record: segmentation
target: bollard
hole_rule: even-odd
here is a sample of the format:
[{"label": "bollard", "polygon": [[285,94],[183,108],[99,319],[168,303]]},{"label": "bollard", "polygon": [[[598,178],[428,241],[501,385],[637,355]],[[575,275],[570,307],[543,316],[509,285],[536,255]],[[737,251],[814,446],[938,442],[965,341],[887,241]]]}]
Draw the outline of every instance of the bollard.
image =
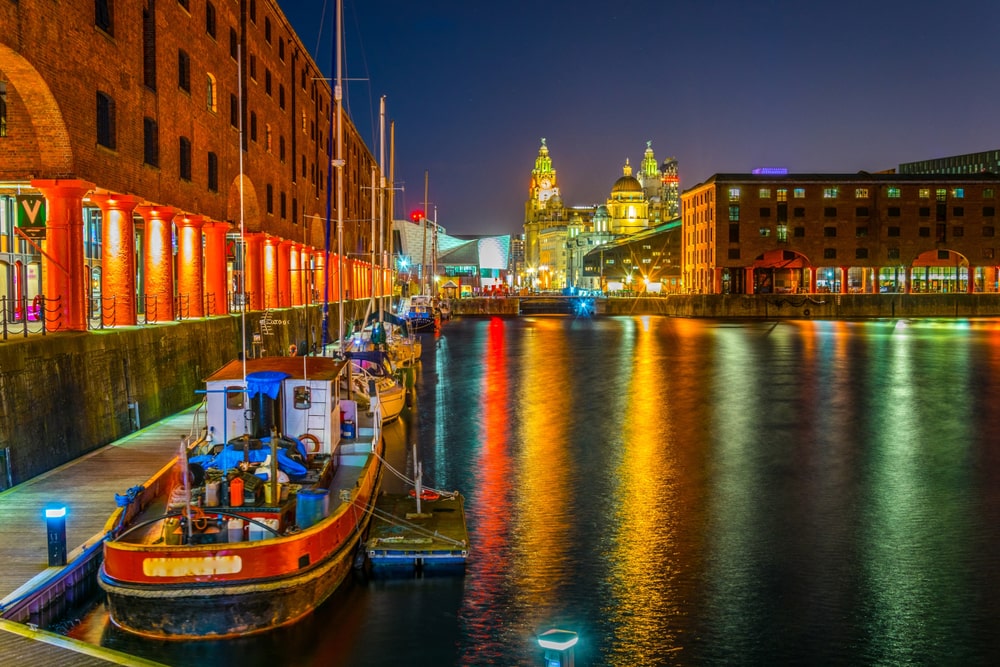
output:
[{"label": "bollard", "polygon": [[556,629],[551,629],[536,636],[540,646],[545,650],[543,663],[545,667],[574,667],[574,647],[579,639],[577,633],[571,631]]},{"label": "bollard", "polygon": [[60,567],[66,565],[67,560],[65,519],[66,515],[66,506],[52,506],[45,509],[45,515],[47,531],[48,555],[48,565]]}]

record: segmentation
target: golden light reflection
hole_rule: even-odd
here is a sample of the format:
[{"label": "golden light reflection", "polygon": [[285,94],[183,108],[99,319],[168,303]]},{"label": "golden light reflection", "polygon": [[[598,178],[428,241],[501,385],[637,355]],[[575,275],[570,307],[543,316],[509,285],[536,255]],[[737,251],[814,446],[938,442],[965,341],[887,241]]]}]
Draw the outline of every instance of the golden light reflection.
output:
[{"label": "golden light reflection", "polygon": [[[677,541],[678,526],[688,509],[680,492],[677,448],[669,390],[675,369],[666,363],[664,327],[672,326],[663,318],[636,317],[622,358],[631,359],[631,367],[622,369],[629,377],[622,407],[623,450],[616,470],[611,471],[617,508],[616,515],[611,526],[613,547],[608,555],[611,591],[603,610],[619,633],[608,649],[611,665],[647,664],[652,646],[660,656],[678,649],[675,625],[670,619],[678,615],[677,579],[683,566]],[[670,354],[675,360],[683,355]]]}]

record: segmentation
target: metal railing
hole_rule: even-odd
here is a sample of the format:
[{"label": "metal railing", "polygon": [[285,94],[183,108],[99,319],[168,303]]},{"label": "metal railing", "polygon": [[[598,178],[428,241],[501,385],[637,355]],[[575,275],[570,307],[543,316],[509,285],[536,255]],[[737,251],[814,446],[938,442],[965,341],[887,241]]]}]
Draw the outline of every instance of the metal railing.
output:
[{"label": "metal railing", "polygon": [[48,299],[43,295],[37,295],[29,302],[27,297],[16,298],[4,296],[0,297],[0,332],[3,340],[7,340],[11,335],[20,335],[27,338],[29,334],[46,334],[48,330],[58,329],[61,318],[59,299]]}]

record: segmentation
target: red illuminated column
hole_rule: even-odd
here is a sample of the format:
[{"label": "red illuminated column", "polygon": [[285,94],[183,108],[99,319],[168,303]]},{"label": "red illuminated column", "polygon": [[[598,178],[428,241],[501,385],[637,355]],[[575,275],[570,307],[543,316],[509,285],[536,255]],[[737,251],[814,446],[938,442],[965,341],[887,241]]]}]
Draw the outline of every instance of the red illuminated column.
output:
[{"label": "red illuminated column", "polygon": [[296,243],[292,243],[289,250],[290,278],[291,283],[290,298],[290,306],[297,306],[302,305],[302,287],[304,275],[303,273],[300,259],[302,246]]},{"label": "red illuminated column", "polygon": [[277,302],[279,307],[285,308],[291,306],[292,276],[291,249],[294,242],[277,239],[277,265],[278,297]]},{"label": "red illuminated column", "polygon": [[35,180],[30,183],[45,196],[47,203],[46,238],[42,245],[42,263],[43,291],[46,298],[50,300],[46,305],[46,320],[48,328],[81,331],[87,330],[87,288],[88,278],[84,258],[82,201],[87,192],[95,186],[87,181],[75,180]]},{"label": "red illuminated column", "polygon": [[745,267],[745,294],[751,295],[755,293],[754,288],[754,267]]},{"label": "red illuminated column", "polygon": [[816,289],[817,271],[814,269],[808,269],[809,273],[808,282],[808,288],[810,293],[816,293]]},{"label": "red illuminated column", "polygon": [[329,295],[326,292],[328,286],[326,282],[328,278],[328,273],[325,266],[325,252],[320,251],[316,251],[314,255],[315,259],[314,280],[314,284],[317,291],[316,297],[321,301]]},{"label": "red illuminated column", "polygon": [[160,322],[169,321],[174,318],[174,304],[172,222],[177,210],[171,207],[142,205],[136,208],[136,212],[144,218],[144,241],[143,268],[145,301],[143,308],[147,322]]},{"label": "red illuminated column", "polygon": [[278,281],[277,258],[277,247],[279,240],[275,237],[269,235],[265,235],[263,250],[263,272],[264,304],[265,309],[277,307],[279,305],[278,296],[279,285]]},{"label": "red illuminated column", "polygon": [[300,287],[301,303],[305,305],[311,304],[313,300],[313,296],[312,291],[314,283],[314,278],[311,266],[312,256],[312,248],[306,245],[299,245]]},{"label": "red illuminated column", "polygon": [[203,246],[201,229],[204,222],[203,216],[182,214],[175,218],[178,230],[177,279],[178,296],[182,298],[178,308],[189,317],[204,317],[203,294]]},{"label": "red illuminated column", "polygon": [[848,267],[839,267],[840,277],[840,293],[848,293]]},{"label": "red illuminated column", "polygon": [[970,263],[967,268],[967,293],[971,294],[975,292],[975,273],[976,267]]},{"label": "red illuminated column", "polygon": [[209,298],[209,310],[208,315],[225,315],[228,311],[227,274],[226,241],[226,235],[231,226],[225,222],[211,221],[203,225],[205,248],[205,291]]},{"label": "red illuminated column", "polygon": [[92,194],[90,198],[102,211],[102,297],[114,297],[103,302],[101,308],[102,318],[104,326],[136,324],[135,290],[136,274],[134,225],[132,215],[140,200],[134,196],[109,194]]},{"label": "red illuminated column", "polygon": [[264,306],[263,247],[265,237],[264,233],[245,234],[246,249],[245,286],[250,298],[250,310],[262,310]]}]

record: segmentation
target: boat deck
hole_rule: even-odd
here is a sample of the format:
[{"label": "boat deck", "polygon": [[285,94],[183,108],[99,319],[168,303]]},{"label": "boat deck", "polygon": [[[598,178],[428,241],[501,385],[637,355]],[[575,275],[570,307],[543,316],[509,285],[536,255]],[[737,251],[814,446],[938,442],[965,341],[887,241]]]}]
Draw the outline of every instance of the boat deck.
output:
[{"label": "boat deck", "polygon": [[417,514],[417,502],[415,497],[405,494],[382,494],[378,499],[366,546],[368,559],[376,570],[386,568],[427,569],[442,569],[463,568],[469,553],[469,543],[464,510],[464,498],[459,494],[421,502],[421,512]]}]

